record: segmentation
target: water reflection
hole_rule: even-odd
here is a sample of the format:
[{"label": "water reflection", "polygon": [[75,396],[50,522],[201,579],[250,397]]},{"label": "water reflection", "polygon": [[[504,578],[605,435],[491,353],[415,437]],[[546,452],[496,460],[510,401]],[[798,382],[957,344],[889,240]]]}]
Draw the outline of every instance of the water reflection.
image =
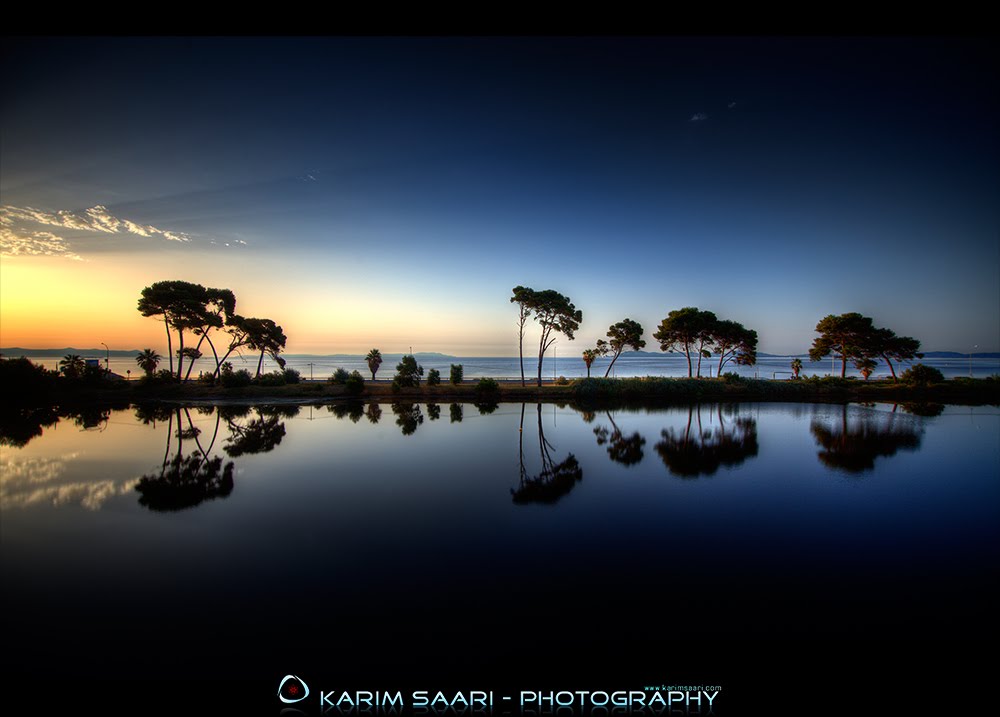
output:
[{"label": "water reflection", "polygon": [[450,406],[450,423],[457,423],[463,421],[463,405],[458,403],[452,403]]},{"label": "water reflection", "polygon": [[551,443],[545,438],[542,419],[542,405],[537,403],[537,424],[541,469],[537,475],[531,477],[526,468],[523,441],[525,404],[522,402],[519,435],[519,451],[520,473],[518,489],[511,489],[514,503],[520,505],[532,503],[554,504],[573,489],[578,482],[582,480],[582,469],[574,455],[569,453],[561,462],[556,462],[552,457],[551,453],[554,449]]},{"label": "water reflection", "polygon": [[[642,449],[647,440],[637,432],[626,438],[615,422],[610,412],[606,412],[607,417],[612,426],[611,430],[604,426],[599,426],[593,431],[597,439],[597,445],[603,445],[608,444],[607,452],[611,460],[626,466],[637,465],[645,456]],[[594,421],[594,414],[582,416],[587,423]]]},{"label": "water reflection", "polygon": [[849,417],[848,405],[843,405],[839,421],[813,419],[810,429],[818,445],[823,449],[817,454],[820,461],[826,466],[851,473],[862,473],[873,469],[876,458],[893,456],[900,450],[916,450],[920,447],[922,430],[909,419],[898,420],[895,409],[891,412],[867,411],[854,413]]},{"label": "water reflection", "polygon": [[[143,475],[135,485],[140,505],[155,511],[177,511],[196,506],[207,500],[228,496],[233,490],[234,463],[230,461],[224,465],[221,457],[210,457],[218,436],[221,421],[225,420],[232,433],[224,450],[232,456],[269,450],[280,441],[280,437],[267,448],[262,448],[274,439],[275,429],[262,429],[265,407],[256,409],[260,417],[244,425],[237,420],[250,414],[249,407],[200,407],[193,410],[202,415],[215,415],[215,424],[207,449],[201,439],[202,430],[194,424],[190,408],[170,408],[139,406],[136,410],[136,417],[146,423],[167,422],[167,446],[159,471]],[[184,441],[194,442],[196,449],[185,455]],[[284,436],[284,425],[280,425],[280,435]],[[176,437],[176,451],[171,455]]]},{"label": "water reflection", "polygon": [[0,410],[0,446],[6,446],[20,448],[25,446],[33,439],[42,435],[44,428],[54,425],[59,421],[59,415],[53,407],[33,408],[9,408],[5,407]]},{"label": "water reflection", "polygon": [[365,406],[363,402],[355,401],[347,401],[349,402],[331,404],[327,406],[327,410],[334,414],[337,419],[348,418],[354,423],[358,423],[365,414]]},{"label": "water reflection", "polygon": [[434,403],[428,403],[426,406],[429,419],[430,421],[438,420],[440,417],[441,410],[439,405]]},{"label": "water reflection", "polygon": [[382,414],[381,406],[377,403],[373,402],[368,405],[365,414],[368,420],[372,424],[378,424]]},{"label": "water reflection", "polygon": [[[230,432],[224,451],[231,457],[269,452],[280,444],[286,432],[282,419],[295,417],[302,407],[295,405],[282,405],[280,406],[264,406],[253,408],[242,406],[229,406],[219,407],[219,414],[226,422]],[[252,411],[257,413],[256,417],[244,423],[239,420],[248,417]]]},{"label": "water reflection", "polygon": [[682,432],[671,427],[661,431],[661,441],[654,446],[670,473],[681,478],[695,478],[714,474],[722,466],[731,467],[739,465],[758,454],[757,425],[755,418],[739,415],[737,405],[728,405],[729,422],[724,418],[722,403],[717,406],[718,427],[713,426],[706,430],[703,425],[701,404],[688,407],[688,416],[686,426]]},{"label": "water reflection", "polygon": [[405,436],[411,435],[416,431],[418,426],[423,423],[423,417],[419,405],[411,403],[393,403],[391,407],[393,414],[396,415],[396,425],[400,426],[402,434]]}]

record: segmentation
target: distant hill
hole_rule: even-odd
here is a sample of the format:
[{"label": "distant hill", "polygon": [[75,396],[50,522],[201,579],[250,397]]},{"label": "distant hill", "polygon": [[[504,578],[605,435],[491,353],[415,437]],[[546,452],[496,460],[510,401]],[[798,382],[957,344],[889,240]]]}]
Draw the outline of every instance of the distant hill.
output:
[{"label": "distant hill", "polygon": [[108,351],[104,348],[78,348],[72,347],[37,349],[12,347],[8,348],[0,348],[0,353],[6,358],[17,358],[22,356],[27,358],[61,356],[72,354],[80,355],[82,357],[104,357],[108,355],[115,357],[133,357],[139,353],[139,349],[127,350],[112,350]]}]

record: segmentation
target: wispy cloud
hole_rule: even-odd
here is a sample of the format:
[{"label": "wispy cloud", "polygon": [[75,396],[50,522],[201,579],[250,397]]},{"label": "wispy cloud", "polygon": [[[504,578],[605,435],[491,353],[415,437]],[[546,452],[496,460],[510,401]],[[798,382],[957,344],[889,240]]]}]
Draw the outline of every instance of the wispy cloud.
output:
[{"label": "wispy cloud", "polygon": [[0,221],[4,226],[15,227],[24,223],[33,223],[59,227],[77,231],[94,232],[109,234],[130,234],[146,237],[161,236],[171,241],[188,242],[191,238],[183,232],[165,230],[149,225],[144,225],[112,215],[104,205],[96,205],[79,214],[63,210],[48,212],[28,207],[7,206],[0,207]]},{"label": "wispy cloud", "polygon": [[48,231],[30,231],[16,230],[5,226],[0,229],[0,254],[7,256],[55,256],[79,261],[83,258],[71,250],[63,238]]},{"label": "wispy cloud", "polygon": [[699,122],[704,121],[708,119],[708,115],[705,113],[699,113],[694,114],[689,121],[692,122]]},{"label": "wispy cloud", "polygon": [[97,511],[109,499],[116,496],[132,494],[139,479],[63,482],[68,464],[78,458],[79,453],[72,453],[57,457],[48,458],[38,457],[0,457],[0,499],[5,508],[26,508],[46,503],[53,506],[79,505],[88,510]]},{"label": "wispy cloud", "polygon": [[737,103],[734,101],[732,101],[728,103],[727,106],[728,109],[732,109],[736,107]]}]

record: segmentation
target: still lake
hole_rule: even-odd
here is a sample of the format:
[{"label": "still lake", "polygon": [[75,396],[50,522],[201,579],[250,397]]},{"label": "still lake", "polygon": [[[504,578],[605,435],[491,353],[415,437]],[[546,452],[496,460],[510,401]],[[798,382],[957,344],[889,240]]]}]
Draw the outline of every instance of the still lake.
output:
[{"label": "still lake", "polygon": [[371,690],[406,678],[445,681],[517,675],[539,682],[553,675],[632,680],[725,679],[736,657],[750,661],[761,643],[798,645],[808,657],[834,641],[863,651],[910,642],[984,639],[995,630],[1000,537],[1000,413],[996,407],[796,404],[729,404],[587,413],[553,404],[418,404],[144,407],[83,414],[40,412],[6,423],[1,452],[4,669],[8,677],[38,672],[79,677],[269,678],[292,671],[336,676],[337,686]]}]

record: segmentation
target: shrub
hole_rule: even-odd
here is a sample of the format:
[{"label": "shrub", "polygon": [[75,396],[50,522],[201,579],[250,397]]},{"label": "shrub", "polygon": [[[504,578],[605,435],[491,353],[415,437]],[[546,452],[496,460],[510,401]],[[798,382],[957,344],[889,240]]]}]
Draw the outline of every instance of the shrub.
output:
[{"label": "shrub", "polygon": [[272,372],[263,374],[255,381],[259,385],[272,387],[286,385],[285,377],[283,372],[279,370],[276,370]]},{"label": "shrub", "polygon": [[427,386],[435,386],[440,384],[440,372],[436,369],[429,369],[427,376]]},{"label": "shrub", "polygon": [[332,376],[327,380],[333,384],[342,385],[346,383],[350,375],[347,370],[341,367],[336,369]]},{"label": "shrub", "polygon": [[215,381],[215,377],[213,372],[208,372],[200,371],[197,378],[198,383],[210,385],[214,385]]},{"label": "shrub", "polygon": [[919,363],[901,373],[900,379],[904,382],[912,385],[923,386],[934,383],[940,383],[945,380],[943,374],[938,369]]},{"label": "shrub", "polygon": [[477,393],[486,394],[494,394],[499,392],[500,388],[499,383],[495,380],[491,378],[481,378],[476,387]]},{"label": "shrub", "polygon": [[355,370],[348,377],[344,383],[347,393],[351,395],[359,395],[363,392],[365,382],[363,377],[359,372]]},{"label": "shrub", "polygon": [[558,385],[568,385],[569,381],[565,378],[567,377],[560,375],[562,376],[559,376],[555,383]]},{"label": "shrub", "polygon": [[729,384],[739,384],[743,381],[741,376],[735,372],[727,372],[722,374],[721,378],[724,383]]},{"label": "shrub", "polygon": [[459,364],[451,364],[450,373],[450,384],[457,385],[463,381],[464,375],[463,365]]},{"label": "shrub", "polygon": [[245,369],[234,371],[230,363],[226,362],[223,366],[220,376],[223,387],[230,388],[235,388],[249,386],[252,382],[252,377],[249,371]]},{"label": "shrub", "polygon": [[404,355],[401,361],[396,367],[397,373],[393,380],[394,384],[397,383],[401,387],[408,387],[419,386],[419,380],[424,372],[423,367],[418,365],[414,356],[410,355]]},{"label": "shrub", "polygon": [[301,381],[301,376],[300,372],[294,369],[290,368],[285,368],[283,374],[284,372],[285,384],[297,384]]}]

